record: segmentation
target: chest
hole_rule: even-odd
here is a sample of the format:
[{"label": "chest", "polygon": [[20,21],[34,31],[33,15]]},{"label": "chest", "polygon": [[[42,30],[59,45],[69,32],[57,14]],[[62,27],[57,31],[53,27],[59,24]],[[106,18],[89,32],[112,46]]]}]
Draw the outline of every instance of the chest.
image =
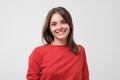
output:
[{"label": "chest", "polygon": [[59,50],[61,49],[57,50],[51,50],[53,49],[46,51],[42,53],[41,58],[41,63],[40,68],[41,66],[41,74],[50,75],[60,75],[58,76],[65,74],[63,75],[67,74],[65,75],[69,74],[73,74],[73,73],[77,75],[77,74],[81,74],[81,73],[83,66],[83,58],[82,54],[78,55],[76,55],[67,49],[65,50]]}]

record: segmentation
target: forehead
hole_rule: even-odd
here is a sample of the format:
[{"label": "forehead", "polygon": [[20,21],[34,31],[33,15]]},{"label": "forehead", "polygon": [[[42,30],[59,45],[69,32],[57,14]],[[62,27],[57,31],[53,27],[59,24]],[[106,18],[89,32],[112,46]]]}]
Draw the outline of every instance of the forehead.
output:
[{"label": "forehead", "polygon": [[54,22],[64,20],[64,18],[58,13],[56,13],[52,15],[50,22]]}]

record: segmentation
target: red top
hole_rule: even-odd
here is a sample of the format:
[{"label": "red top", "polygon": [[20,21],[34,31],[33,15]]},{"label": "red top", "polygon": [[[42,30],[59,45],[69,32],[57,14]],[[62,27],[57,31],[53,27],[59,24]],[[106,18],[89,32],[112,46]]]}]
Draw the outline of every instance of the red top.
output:
[{"label": "red top", "polygon": [[83,47],[81,46],[79,46],[80,50],[80,54],[78,55],[74,54],[68,47],[69,46],[61,45],[53,45],[47,44],[49,45],[45,45],[35,48],[29,58],[29,62],[27,74],[26,76],[27,80],[89,80],[89,73],[87,63],[85,51]]}]

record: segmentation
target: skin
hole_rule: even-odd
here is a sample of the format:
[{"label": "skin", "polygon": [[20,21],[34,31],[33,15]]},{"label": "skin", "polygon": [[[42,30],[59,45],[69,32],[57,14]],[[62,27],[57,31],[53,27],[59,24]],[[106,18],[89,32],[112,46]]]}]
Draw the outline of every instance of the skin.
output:
[{"label": "skin", "polygon": [[62,16],[60,14],[56,13],[52,15],[50,22],[50,30],[51,32],[54,37],[54,41],[51,43],[54,45],[65,45],[67,41],[67,38],[70,32],[70,28],[68,24],[67,22],[66,24],[66,22]]}]

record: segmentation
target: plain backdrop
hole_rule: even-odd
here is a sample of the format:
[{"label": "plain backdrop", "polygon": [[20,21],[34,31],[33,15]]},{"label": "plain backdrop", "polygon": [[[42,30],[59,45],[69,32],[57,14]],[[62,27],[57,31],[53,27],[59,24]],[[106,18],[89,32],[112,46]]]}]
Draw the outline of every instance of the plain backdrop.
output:
[{"label": "plain backdrop", "polygon": [[0,0],[0,80],[26,80],[26,75],[28,64],[28,58],[34,48],[38,46],[42,45],[41,37],[41,33],[45,19],[46,15],[47,15],[48,11],[54,7],[61,6],[65,7],[70,13],[72,15],[74,27],[74,38],[77,43],[82,45],[85,47],[86,51],[87,59],[89,67],[90,73],[90,80],[120,80],[120,0]]}]

